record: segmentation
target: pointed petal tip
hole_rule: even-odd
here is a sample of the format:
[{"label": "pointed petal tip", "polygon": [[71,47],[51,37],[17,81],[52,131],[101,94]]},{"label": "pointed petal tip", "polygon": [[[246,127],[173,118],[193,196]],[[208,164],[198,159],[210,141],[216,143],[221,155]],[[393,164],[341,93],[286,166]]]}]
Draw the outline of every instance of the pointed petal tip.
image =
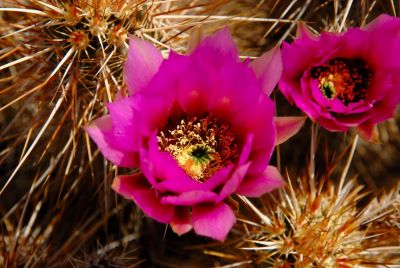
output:
[{"label": "pointed petal tip", "polygon": [[143,175],[142,173],[135,173],[131,175],[121,175],[115,178],[112,186],[115,191],[122,196],[127,199],[133,200],[137,206],[141,208],[144,213],[150,217],[162,223],[168,223],[172,221],[175,213],[175,207],[170,205],[166,205],[162,204],[158,194]]},{"label": "pointed petal tip", "polygon": [[208,237],[223,242],[226,238],[229,232],[235,223],[236,219],[235,215],[230,207],[222,202],[217,204],[209,205],[194,206],[192,211],[193,223],[193,227],[196,234]]},{"label": "pointed petal tip", "polygon": [[260,81],[262,85],[263,91],[269,96],[272,92],[276,86],[281,77],[283,67],[282,62],[281,51],[280,46],[278,43],[277,45],[262,55],[251,63],[251,66],[257,77]]},{"label": "pointed petal tip", "polygon": [[115,192],[121,195],[125,198],[130,199],[132,199],[132,192],[136,190],[136,188],[140,188],[140,183],[138,183],[143,175],[140,173],[134,173],[136,174],[128,175],[122,175],[116,176],[113,180],[111,187]]},{"label": "pointed petal tip", "polygon": [[242,183],[238,189],[236,193],[242,195],[249,197],[253,197],[257,198],[268,192],[275,190],[284,186],[285,182],[282,176],[277,168],[269,164],[262,174],[257,175],[246,178]]},{"label": "pointed petal tip", "polygon": [[105,158],[115,164],[124,167],[137,167],[137,162],[134,155],[132,154],[122,152],[113,142],[115,138],[112,132],[112,124],[111,117],[108,115],[96,119],[89,124],[89,125],[84,127],[85,130],[93,141],[94,141],[100,151]]},{"label": "pointed petal tip", "polygon": [[371,125],[367,123],[368,124],[363,124],[357,127],[356,130],[360,137],[365,140],[372,143],[379,144],[381,143],[379,132],[376,125]]},{"label": "pointed petal tip", "polygon": [[125,176],[127,175],[123,175],[119,176],[116,176],[113,180],[112,185],[111,183],[111,188],[117,193],[129,199],[129,196],[121,190],[122,188],[121,176]]},{"label": "pointed petal tip", "polygon": [[278,145],[286,141],[294,135],[300,130],[304,123],[307,117],[303,116],[291,116],[289,117],[274,117],[274,121],[277,133],[276,139],[276,144]]},{"label": "pointed petal tip", "polygon": [[112,183],[111,187],[114,191],[118,193],[121,186],[121,183],[119,177],[117,177],[119,176],[115,177]]},{"label": "pointed petal tip", "polygon": [[209,55],[210,51],[217,51],[222,56],[237,60],[238,54],[236,46],[228,28],[225,27],[217,31],[211,35],[206,37],[200,41],[195,49],[192,54],[196,54],[204,56]]},{"label": "pointed petal tip", "polygon": [[366,25],[360,28],[364,29],[363,30],[371,32],[372,31],[390,31],[393,33],[399,34],[400,30],[400,20],[398,17],[394,17],[387,14],[381,14],[371,21]]},{"label": "pointed petal tip", "polygon": [[301,21],[299,21],[298,24],[296,36],[296,39],[303,38],[314,39],[318,38],[317,37],[308,27],[305,22]]},{"label": "pointed petal tip", "polygon": [[170,226],[173,232],[180,236],[187,233],[192,230],[192,225],[188,223],[184,224],[177,224],[172,222],[171,221]]},{"label": "pointed petal tip", "polygon": [[188,206],[176,206],[175,209],[174,216],[172,220],[169,224],[171,227],[172,231],[179,235],[180,236],[188,232],[192,229],[191,214],[190,210]]},{"label": "pointed petal tip", "polygon": [[187,52],[189,54],[194,51],[195,51],[197,47],[203,45],[217,48],[219,47],[223,49],[224,43],[229,45],[233,44],[234,45],[232,36],[228,27],[223,28],[218,30],[212,34],[207,36],[205,35],[204,28],[199,26],[193,29],[190,35],[188,43]]},{"label": "pointed petal tip", "polygon": [[112,121],[110,116],[108,115],[105,116],[97,118],[94,120],[89,124],[85,126],[84,125],[84,129],[89,135],[93,134],[97,135],[100,130],[100,132],[105,131],[110,131],[112,128]]},{"label": "pointed petal tip", "polygon": [[275,189],[285,186],[286,183],[285,182],[280,172],[277,167],[270,165],[269,164],[264,172],[264,173],[273,183],[274,181],[273,185],[275,186]]},{"label": "pointed petal tip", "polygon": [[150,81],[156,73],[163,60],[162,54],[152,43],[131,35],[129,43],[129,47],[127,59],[125,63],[124,68],[125,79],[128,86],[128,91],[131,95],[147,86]]}]

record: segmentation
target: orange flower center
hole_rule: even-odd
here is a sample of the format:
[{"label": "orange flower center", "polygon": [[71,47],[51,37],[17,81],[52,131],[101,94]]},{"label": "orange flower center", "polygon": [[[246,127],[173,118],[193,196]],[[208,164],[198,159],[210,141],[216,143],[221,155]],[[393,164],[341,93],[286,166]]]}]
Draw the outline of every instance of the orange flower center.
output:
[{"label": "orange flower center", "polygon": [[231,163],[235,162],[239,154],[236,138],[229,125],[223,124],[215,118],[206,115],[200,118],[195,117],[188,119],[182,119],[179,124],[169,124],[165,131],[161,131],[158,136],[159,149],[170,153],[175,159],[184,171],[191,177],[199,182],[203,182],[217,171]]},{"label": "orange flower center", "polygon": [[346,105],[353,102],[357,102],[365,99],[367,92],[373,76],[373,74],[368,65],[363,61],[359,59],[348,59],[337,57],[339,58],[334,58],[328,61],[324,64],[320,66],[313,67],[310,73],[312,78],[319,80],[319,88],[324,96],[326,98],[331,100],[337,98],[343,102]]}]

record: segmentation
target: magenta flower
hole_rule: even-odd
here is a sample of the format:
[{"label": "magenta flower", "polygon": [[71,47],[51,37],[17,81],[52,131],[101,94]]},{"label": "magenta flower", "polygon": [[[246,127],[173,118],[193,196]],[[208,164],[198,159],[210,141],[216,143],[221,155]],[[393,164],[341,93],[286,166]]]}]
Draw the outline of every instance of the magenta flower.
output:
[{"label": "magenta flower", "polygon": [[330,131],[346,131],[352,127],[356,127],[358,131],[364,138],[369,139],[373,138],[373,131],[376,124],[393,116],[396,107],[400,100],[400,20],[386,15],[382,15],[364,28],[350,28],[346,33],[323,33],[318,37],[314,36],[304,25],[300,26],[298,38],[291,44],[285,43],[282,48],[283,70],[282,77],[279,83],[279,88],[289,101],[294,103],[312,119]]},{"label": "magenta flower", "polygon": [[190,55],[184,56],[171,52],[168,60],[163,60],[160,52],[151,43],[135,38],[131,39],[125,73],[129,96],[108,104],[110,114],[96,120],[86,129],[106,158],[120,167],[140,167],[141,173],[119,176],[114,180],[113,189],[125,197],[131,199],[149,216],[160,222],[170,224],[174,232],[182,234],[194,229],[197,234],[223,241],[237,219],[227,200],[233,193],[256,197],[282,186],[283,182],[278,170],[268,164],[276,143],[286,140],[301,127],[303,119],[289,118],[274,119],[274,104],[267,95],[272,91],[280,77],[281,69],[280,51],[277,47],[252,63],[239,61],[236,48],[227,30],[223,30],[201,42]]}]

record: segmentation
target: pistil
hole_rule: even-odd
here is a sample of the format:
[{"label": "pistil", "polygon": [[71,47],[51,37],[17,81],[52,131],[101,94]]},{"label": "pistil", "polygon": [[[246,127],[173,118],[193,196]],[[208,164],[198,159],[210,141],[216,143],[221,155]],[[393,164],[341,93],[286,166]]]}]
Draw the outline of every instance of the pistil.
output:
[{"label": "pistil", "polygon": [[200,118],[195,117],[182,119],[179,124],[169,124],[165,130],[159,132],[158,139],[159,149],[170,153],[175,159],[184,171],[192,178],[200,182],[204,182],[217,171],[222,168],[235,161],[239,154],[237,140],[230,126],[219,121],[219,120],[208,115],[205,115]]},{"label": "pistil", "polygon": [[346,105],[353,102],[357,102],[365,99],[369,87],[373,76],[373,74],[368,65],[363,61],[359,59],[350,59],[337,57],[339,58],[334,58],[328,61],[323,65],[314,67],[311,70],[311,78],[319,80],[319,88],[324,96],[326,98],[331,100],[337,98],[343,102]]}]

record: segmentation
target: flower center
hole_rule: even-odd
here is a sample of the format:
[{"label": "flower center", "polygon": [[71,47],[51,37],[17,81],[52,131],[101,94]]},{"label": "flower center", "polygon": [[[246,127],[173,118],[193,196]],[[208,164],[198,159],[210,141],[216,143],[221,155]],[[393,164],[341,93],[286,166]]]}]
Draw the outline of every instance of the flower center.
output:
[{"label": "flower center", "polygon": [[171,153],[183,170],[191,177],[199,182],[203,182],[217,171],[231,163],[235,162],[239,154],[237,143],[235,136],[229,125],[223,124],[217,119],[207,115],[200,118],[194,117],[187,119],[182,119],[179,124],[169,124],[165,131],[160,131],[158,138],[159,149]]},{"label": "flower center", "polygon": [[337,57],[339,58],[334,58],[328,61],[324,64],[320,66],[313,67],[310,73],[312,78],[319,80],[319,88],[324,96],[328,99],[332,100],[336,97],[346,105],[353,102],[357,102],[365,99],[367,91],[372,79],[373,74],[368,65],[363,61],[359,59],[348,59]]}]

